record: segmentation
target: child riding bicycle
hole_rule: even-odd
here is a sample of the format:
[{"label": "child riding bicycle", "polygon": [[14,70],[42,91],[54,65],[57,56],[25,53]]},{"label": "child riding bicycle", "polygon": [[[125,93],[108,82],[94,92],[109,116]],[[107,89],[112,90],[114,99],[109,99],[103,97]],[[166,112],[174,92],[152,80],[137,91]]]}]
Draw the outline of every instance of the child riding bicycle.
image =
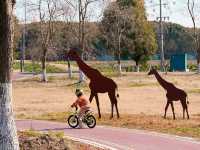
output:
[{"label": "child riding bicycle", "polygon": [[90,109],[90,107],[88,105],[89,103],[87,98],[83,95],[83,91],[79,89],[78,90],[77,88],[75,93],[78,99],[71,105],[71,107],[75,107],[78,108],[79,106],[78,116],[79,124],[79,128],[82,128],[83,127],[82,122],[81,118],[82,120],[82,117],[86,114],[84,113]]}]

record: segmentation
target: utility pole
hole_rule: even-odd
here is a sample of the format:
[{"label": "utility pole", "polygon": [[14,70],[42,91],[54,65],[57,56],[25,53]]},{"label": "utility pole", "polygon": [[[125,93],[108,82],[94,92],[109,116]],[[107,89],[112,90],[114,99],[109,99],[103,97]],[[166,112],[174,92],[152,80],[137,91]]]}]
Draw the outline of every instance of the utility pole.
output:
[{"label": "utility pole", "polygon": [[160,55],[161,63],[160,61],[161,65],[160,63],[161,69],[161,71],[165,71],[165,67],[164,62],[165,64],[164,51],[164,47],[163,43],[164,45],[163,39],[164,41],[163,36],[163,25],[162,18],[163,20],[162,15],[162,0],[160,0],[160,17],[159,26],[160,32],[159,30],[160,36],[159,34],[160,42],[159,47],[160,51]]},{"label": "utility pole", "polygon": [[162,10],[163,5],[167,5],[166,3],[162,3],[162,0],[159,0],[160,14],[160,16],[156,18],[159,20],[159,42],[160,58],[160,63],[161,71],[165,71],[165,61],[164,46],[164,39],[163,24],[163,20],[165,21],[167,18],[169,21],[169,17],[163,17]]},{"label": "utility pole", "polygon": [[23,41],[21,42],[23,42],[22,46],[23,44],[21,51],[21,55],[20,66],[21,72],[24,72],[25,59],[25,55],[26,43],[26,23],[27,19],[26,21],[27,17],[27,14],[25,13],[27,13],[26,0],[24,0],[24,21],[23,36]]}]

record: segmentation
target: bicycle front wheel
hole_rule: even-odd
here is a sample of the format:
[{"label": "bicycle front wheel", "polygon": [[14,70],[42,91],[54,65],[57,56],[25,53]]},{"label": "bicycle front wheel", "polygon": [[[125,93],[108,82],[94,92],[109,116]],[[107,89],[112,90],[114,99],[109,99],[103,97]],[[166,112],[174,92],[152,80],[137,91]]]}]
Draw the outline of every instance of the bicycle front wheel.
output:
[{"label": "bicycle front wheel", "polygon": [[70,115],[68,119],[68,123],[70,127],[75,128],[77,127],[79,123],[78,118],[76,115]]}]

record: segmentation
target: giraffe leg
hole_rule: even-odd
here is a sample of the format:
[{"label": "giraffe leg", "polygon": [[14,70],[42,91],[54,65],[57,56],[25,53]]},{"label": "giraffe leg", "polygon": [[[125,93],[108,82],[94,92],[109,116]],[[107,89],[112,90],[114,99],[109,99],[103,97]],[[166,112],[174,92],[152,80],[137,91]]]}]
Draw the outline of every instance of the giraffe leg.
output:
[{"label": "giraffe leg", "polygon": [[185,97],[184,102],[185,108],[187,115],[187,119],[191,118],[189,117],[188,108],[187,101]]},{"label": "giraffe leg", "polygon": [[108,94],[111,102],[112,107],[111,110],[111,114],[110,118],[113,118],[113,110],[114,104],[116,109],[117,114],[117,118],[121,117],[119,115],[119,113],[117,103],[117,99],[115,95],[115,93],[110,93]]},{"label": "giraffe leg", "polygon": [[114,118],[113,117],[113,113],[114,109],[113,111],[114,107],[114,105],[115,104],[111,103],[111,114],[110,119]]},{"label": "giraffe leg", "polygon": [[169,104],[169,101],[167,101],[167,103],[165,107],[165,110],[164,119],[166,119],[166,115]]},{"label": "giraffe leg", "polygon": [[184,102],[181,100],[180,100],[182,105],[183,111],[183,119],[185,119],[185,110],[186,110]]},{"label": "giraffe leg", "polygon": [[116,110],[117,114],[117,118],[121,118],[120,117],[118,109],[118,104],[117,106],[118,102],[116,102],[115,105]]},{"label": "giraffe leg", "polygon": [[174,106],[172,101],[170,102],[173,114],[173,118],[175,121],[176,118],[175,117]]},{"label": "giraffe leg", "polygon": [[184,110],[184,119],[185,117],[185,110],[187,114],[187,119],[191,118],[189,117],[188,108],[186,100],[186,98],[182,99],[181,98],[181,102]]},{"label": "giraffe leg", "polygon": [[91,103],[93,98],[94,98],[95,95],[94,92],[91,91],[91,93],[89,99],[90,103]]},{"label": "giraffe leg", "polygon": [[98,111],[99,119],[101,118],[100,108],[99,103],[98,94],[96,92],[95,97]]},{"label": "giraffe leg", "polygon": [[183,106],[183,119],[185,119],[185,110],[186,110]]},{"label": "giraffe leg", "polygon": [[113,110],[114,106],[114,102],[113,95],[112,93],[108,93],[109,99],[110,97],[111,107],[111,114],[110,119],[114,118],[113,117],[113,113],[114,109]]},{"label": "giraffe leg", "polygon": [[186,103],[186,107],[187,119],[190,119],[188,111],[188,107]]}]

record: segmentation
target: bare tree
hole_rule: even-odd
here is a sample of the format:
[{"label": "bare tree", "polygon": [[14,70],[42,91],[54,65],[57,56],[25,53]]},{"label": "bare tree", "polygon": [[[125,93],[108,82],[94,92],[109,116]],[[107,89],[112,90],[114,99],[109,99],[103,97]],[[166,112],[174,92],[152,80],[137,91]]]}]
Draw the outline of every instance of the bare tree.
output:
[{"label": "bare tree", "polygon": [[104,13],[104,17],[102,21],[102,29],[105,34],[105,37],[108,42],[109,47],[113,48],[114,51],[117,55],[118,69],[120,74],[122,73],[121,64],[121,46],[123,35],[127,29],[127,26],[128,22],[130,23],[129,13],[130,9],[122,8],[119,7],[118,3],[114,2],[110,4]]},{"label": "bare tree", "polygon": [[40,0],[36,1],[32,1],[28,3],[30,15],[32,12],[34,16],[38,15],[39,22],[39,26],[37,23],[36,25],[38,26],[39,30],[39,42],[41,53],[42,75],[42,81],[45,82],[49,80],[47,80],[46,65],[47,57],[49,49],[54,49],[54,39],[53,39],[55,35],[55,24],[60,15],[60,11],[59,2],[61,1],[53,0]]},{"label": "bare tree", "polygon": [[[85,35],[86,37],[85,28],[85,24],[87,17],[88,6],[92,3],[97,1],[99,0],[78,0],[78,6],[79,22],[79,46],[81,49],[81,55],[82,59],[84,59],[83,55],[84,57],[85,47],[86,49],[85,44]],[[84,81],[84,75],[82,71],[80,69],[79,73],[80,71],[80,79],[78,80],[83,81]]]},{"label": "bare tree", "polygon": [[[52,46],[52,42],[54,33],[54,21],[57,8],[57,5],[56,1],[52,0],[39,0],[38,11],[39,11],[40,27],[41,46],[42,54],[41,62],[42,64],[42,81],[46,82],[47,81],[46,66],[46,61],[48,49]],[[48,6],[44,8],[43,8],[44,6]]]},{"label": "bare tree", "polygon": [[[78,38],[78,47],[80,48],[81,54],[81,58],[84,59],[84,55],[86,54],[86,40],[87,36],[86,27],[86,23],[88,20],[88,12],[89,8],[93,2],[94,3],[100,1],[100,0],[69,0],[65,0],[69,6],[70,5],[73,8],[76,13],[77,11],[78,19],[78,33],[76,30],[75,33],[76,37]],[[84,75],[82,71],[80,69],[79,72],[79,79],[81,82],[84,81]],[[78,34],[77,36],[76,34],[77,32]]]},{"label": "bare tree", "polygon": [[0,149],[3,150],[17,150],[19,149],[19,145],[16,131],[16,127],[13,115],[12,104],[12,82],[11,77],[13,54],[13,8],[15,4],[15,0],[1,0],[0,3],[0,56]]},{"label": "bare tree", "polygon": [[195,14],[195,8],[197,4],[198,3],[194,1],[196,0],[188,0],[187,2],[187,6],[190,16],[192,20],[193,26],[193,31],[194,45],[195,45],[194,48],[196,50],[197,54],[197,61],[198,69],[198,73],[200,73],[200,33],[198,33],[196,25],[197,21],[197,16]]},{"label": "bare tree", "polygon": [[[69,0],[65,0],[61,2],[61,9],[63,13],[62,16],[63,17],[62,20],[64,21],[63,24],[64,25],[61,30],[62,30],[62,34],[58,36],[64,37],[61,41],[58,37],[59,41],[57,41],[59,49],[65,53],[66,53],[66,49],[68,52],[69,48],[73,45],[77,45],[78,44],[78,40],[79,38],[77,29],[76,24],[75,22],[74,24],[74,18],[76,17],[75,8],[74,4],[70,1]],[[63,58],[67,59],[67,67],[68,77],[71,78],[72,78],[72,70],[69,58]],[[63,55],[65,55],[64,53]],[[75,43],[77,44],[74,44]]]}]

